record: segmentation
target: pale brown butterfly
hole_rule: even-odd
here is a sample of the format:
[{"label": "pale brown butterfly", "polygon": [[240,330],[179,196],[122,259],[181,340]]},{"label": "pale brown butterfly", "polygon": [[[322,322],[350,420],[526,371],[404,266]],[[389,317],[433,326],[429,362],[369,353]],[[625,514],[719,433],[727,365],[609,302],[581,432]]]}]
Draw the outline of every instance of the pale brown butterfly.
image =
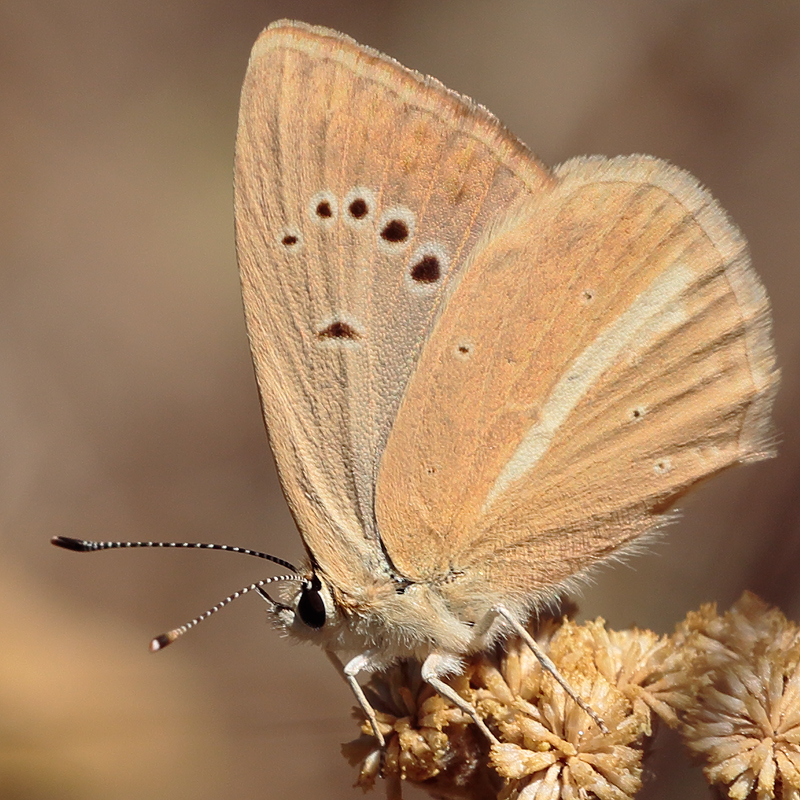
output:
[{"label": "pale brown butterfly", "polygon": [[[420,660],[424,679],[467,712],[492,737],[475,710],[442,680],[460,669],[463,658],[517,633],[537,648],[524,626],[529,617],[603,561],[621,553],[663,524],[673,503],[699,481],[728,467],[772,456],[769,413],[777,385],[767,296],[750,265],[744,238],[708,193],[687,173],[650,156],[576,158],[549,171],[484,108],[340,33],[283,20],[265,30],[254,46],[242,91],[235,169],[236,237],[247,324],[265,418],[285,493],[309,556],[284,603],[269,602],[272,615],[292,635],[317,642],[337,660],[381,740],[372,709],[356,678],[406,658]],[[74,549],[101,549],[122,544],[56,540]],[[156,640],[163,646],[186,628]]]}]

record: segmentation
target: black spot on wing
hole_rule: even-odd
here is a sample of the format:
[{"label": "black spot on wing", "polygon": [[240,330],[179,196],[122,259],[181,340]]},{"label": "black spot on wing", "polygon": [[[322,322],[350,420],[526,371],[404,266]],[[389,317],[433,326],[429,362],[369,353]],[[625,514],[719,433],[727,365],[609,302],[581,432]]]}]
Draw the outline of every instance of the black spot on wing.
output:
[{"label": "black spot on wing", "polygon": [[353,218],[358,219],[365,218],[369,211],[367,203],[363,198],[356,198],[349,204],[349,212]]},{"label": "black spot on wing", "polygon": [[346,322],[340,321],[335,321],[317,333],[317,337],[322,340],[329,339],[336,339],[357,340],[361,337],[356,330]]},{"label": "black spot on wing", "polygon": [[431,284],[437,282],[441,276],[441,270],[439,260],[435,255],[425,255],[411,268],[411,278],[415,281],[419,283]]},{"label": "black spot on wing", "polygon": [[405,221],[398,219],[391,219],[382,229],[380,235],[386,241],[392,243],[398,243],[403,242],[409,237],[409,228]]}]

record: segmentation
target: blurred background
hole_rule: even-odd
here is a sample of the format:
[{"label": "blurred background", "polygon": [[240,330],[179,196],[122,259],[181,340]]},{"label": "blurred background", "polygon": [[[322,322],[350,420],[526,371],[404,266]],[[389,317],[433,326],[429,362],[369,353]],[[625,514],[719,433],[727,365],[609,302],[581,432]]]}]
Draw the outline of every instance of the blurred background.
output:
[{"label": "blurred background", "polygon": [[[243,584],[271,573],[262,564],[204,553],[145,551],[75,555],[49,546],[52,534],[104,539],[194,539],[244,545],[296,560],[303,552],[279,489],[263,429],[243,323],[233,245],[231,170],[239,90],[252,43],[266,24],[283,16],[335,27],[488,106],[549,165],[579,154],[653,153],[696,173],[749,237],[753,260],[772,297],[783,382],[776,409],[780,458],[716,478],[684,504],[684,517],[649,554],[602,574],[579,602],[584,616],[602,615],[616,628],[635,623],[665,632],[703,601],[727,607],[746,587],[800,619],[800,418],[800,3],[646,0],[449,1],[75,0],[0,3],[0,503],[0,796],[5,800],[101,800],[355,797],[354,774],[339,754],[339,744],[357,735],[349,714],[353,700],[320,651],[289,645],[268,627],[260,601],[247,597],[159,656],[147,653],[149,638],[186,620]],[[656,745],[646,798],[706,798],[703,779],[667,735]]]}]

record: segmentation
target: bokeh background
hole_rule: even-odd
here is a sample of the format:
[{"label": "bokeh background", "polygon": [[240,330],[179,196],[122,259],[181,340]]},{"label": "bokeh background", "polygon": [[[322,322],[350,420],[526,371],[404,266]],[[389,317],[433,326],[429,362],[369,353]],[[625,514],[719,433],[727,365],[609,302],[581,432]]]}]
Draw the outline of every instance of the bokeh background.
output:
[{"label": "bokeh background", "polygon": [[[704,600],[727,606],[747,587],[800,618],[800,419],[800,3],[642,0],[395,1],[113,0],[0,2],[0,735],[0,796],[5,800],[101,800],[356,797],[339,745],[356,734],[348,713],[353,700],[320,651],[289,645],[267,626],[259,600],[246,598],[158,657],[146,652],[150,637],[186,620],[242,584],[264,576],[263,564],[203,553],[145,551],[74,555],[49,546],[53,534],[106,539],[200,539],[244,545],[296,559],[303,552],[275,479],[264,435],[243,323],[233,245],[231,169],[239,89],[252,43],[265,24],[284,16],[336,27],[487,105],[549,165],[579,154],[653,153],[687,168],[708,185],[748,236],[755,263],[773,299],[777,348],[784,376],[776,411],[780,458],[719,477],[685,502],[683,518],[649,554],[600,575],[580,601],[585,616],[603,615],[617,628],[636,623],[664,632]],[[655,747],[647,798],[706,798],[704,783],[668,734]]]}]

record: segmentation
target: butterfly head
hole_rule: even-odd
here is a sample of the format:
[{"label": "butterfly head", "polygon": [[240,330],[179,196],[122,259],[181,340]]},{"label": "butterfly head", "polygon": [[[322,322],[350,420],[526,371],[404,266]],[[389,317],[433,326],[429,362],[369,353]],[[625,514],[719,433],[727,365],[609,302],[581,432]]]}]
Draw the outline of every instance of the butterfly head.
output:
[{"label": "butterfly head", "polygon": [[330,584],[320,572],[310,571],[302,582],[288,582],[284,584],[281,600],[277,601],[262,592],[262,597],[268,601],[273,618],[278,627],[294,638],[316,644],[327,650],[336,652],[364,647],[363,638],[354,631],[353,615],[346,613]]}]

